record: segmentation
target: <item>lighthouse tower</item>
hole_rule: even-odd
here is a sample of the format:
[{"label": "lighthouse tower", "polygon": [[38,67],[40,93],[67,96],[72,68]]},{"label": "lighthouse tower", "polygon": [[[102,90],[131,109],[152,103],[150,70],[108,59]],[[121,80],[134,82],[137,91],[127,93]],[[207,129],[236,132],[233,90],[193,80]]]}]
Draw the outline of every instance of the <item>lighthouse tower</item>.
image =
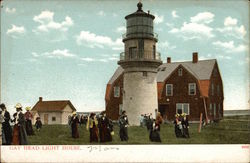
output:
[{"label": "lighthouse tower", "polygon": [[123,108],[127,113],[129,120],[130,125],[140,125],[140,115],[150,113],[155,117],[155,112],[158,108],[157,89],[157,83],[156,79],[157,69],[162,63],[160,57],[160,53],[156,53],[156,44],[158,40],[157,36],[154,32],[153,27],[153,21],[155,17],[149,13],[144,12],[142,9],[142,4],[140,1],[137,5],[138,9],[137,11],[125,17],[127,26],[126,24],[127,32],[123,36],[123,41],[125,45],[125,52],[120,54],[120,59],[117,63],[124,69],[123,90]]}]

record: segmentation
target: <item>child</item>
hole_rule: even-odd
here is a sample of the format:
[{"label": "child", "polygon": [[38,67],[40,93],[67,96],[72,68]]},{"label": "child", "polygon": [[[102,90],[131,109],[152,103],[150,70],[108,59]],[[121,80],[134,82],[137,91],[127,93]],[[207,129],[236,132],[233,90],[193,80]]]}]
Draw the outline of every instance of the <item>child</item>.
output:
[{"label": "child", "polygon": [[40,130],[42,127],[42,123],[39,116],[38,118],[37,116],[35,124],[37,131],[41,131]]}]

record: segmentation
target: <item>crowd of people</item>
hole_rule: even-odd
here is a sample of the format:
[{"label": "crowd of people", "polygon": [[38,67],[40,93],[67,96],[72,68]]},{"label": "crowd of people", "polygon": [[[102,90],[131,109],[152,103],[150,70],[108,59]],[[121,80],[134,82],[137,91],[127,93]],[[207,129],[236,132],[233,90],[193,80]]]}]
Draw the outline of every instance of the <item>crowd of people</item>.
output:
[{"label": "crowd of people", "polygon": [[[0,111],[0,121],[2,128],[1,127],[2,143],[4,145],[27,145],[28,141],[27,136],[30,135],[34,135],[34,132],[32,126],[32,120],[33,116],[31,112],[30,111],[31,107],[25,107],[26,111],[23,115],[22,108],[23,108],[21,104],[19,103],[15,104],[16,111],[13,115],[13,119],[11,119],[10,114],[7,110],[5,104],[1,103],[0,106],[1,110]],[[35,125],[38,131],[42,126],[42,124],[39,117],[38,117]],[[10,123],[13,123],[14,125],[15,126],[11,127]]]},{"label": "crowd of people", "polygon": [[[32,107],[25,107],[26,111],[24,114],[22,111],[23,106],[19,103],[15,105],[16,111],[13,115],[13,119],[12,120],[10,114],[7,110],[5,104],[0,104],[0,123],[2,127],[1,129],[2,139],[2,145],[24,145],[28,144],[27,136],[35,134],[33,130],[32,123],[33,116],[30,111]],[[112,120],[107,117],[105,110],[98,115],[92,113],[89,115],[83,115],[79,116],[75,111],[69,117],[68,123],[70,128],[72,138],[76,139],[80,137],[78,129],[79,125],[84,125],[89,133],[89,142],[111,142],[114,134],[113,124]],[[144,127],[148,130],[149,136],[149,140],[153,142],[161,142],[160,131],[161,129],[161,125],[164,121],[162,117],[160,112],[157,112],[155,119],[150,112],[150,114],[141,114],[140,121],[140,126]],[[177,138],[189,138],[189,124],[187,116],[184,112],[183,114],[175,114],[174,127],[175,134]],[[128,141],[128,129],[129,125],[128,116],[126,115],[126,111],[123,111],[118,120],[119,130],[119,136],[121,141]],[[36,119],[35,126],[38,133],[42,127],[42,123],[40,117],[37,117]],[[13,123],[15,126],[11,127],[10,123]]]},{"label": "crowd of people", "polygon": [[185,113],[181,113],[183,114],[177,114],[176,113],[174,122],[175,128],[175,134],[177,138],[190,138],[189,133],[189,124],[188,119]]}]

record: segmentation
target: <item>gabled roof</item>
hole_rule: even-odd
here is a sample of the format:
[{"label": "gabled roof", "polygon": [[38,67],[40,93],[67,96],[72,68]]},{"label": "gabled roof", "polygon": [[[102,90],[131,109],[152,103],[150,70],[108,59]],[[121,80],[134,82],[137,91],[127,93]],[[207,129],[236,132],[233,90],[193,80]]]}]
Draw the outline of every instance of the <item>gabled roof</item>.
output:
[{"label": "gabled roof", "polygon": [[109,81],[108,84],[113,84],[116,79],[123,73],[124,70],[120,65],[116,70],[115,72]]},{"label": "gabled roof", "polygon": [[38,101],[32,109],[31,111],[44,112],[59,112],[63,111],[63,110],[68,104],[72,109],[72,111],[76,111],[75,107],[72,104],[69,100],[63,100],[61,101]]},{"label": "gabled roof", "polygon": [[[215,58],[211,60],[200,60],[196,63],[194,63],[191,61],[185,62],[181,62],[165,63],[160,66],[158,70],[159,70],[157,74],[157,82],[162,82],[180,65],[181,65],[185,68],[193,75],[199,80],[209,80],[215,64],[216,62]],[[165,71],[161,71],[164,69],[165,69]]]},{"label": "gabled roof", "polygon": [[[165,79],[180,65],[181,65],[188,70],[191,74],[197,78],[197,80],[209,80],[215,64],[216,63],[216,59],[212,59],[210,60],[200,60],[196,63],[191,62],[193,61],[182,62],[164,63],[160,66],[159,66],[157,74],[157,82],[164,82]],[[113,83],[123,72],[124,71],[122,67],[120,66],[119,66],[109,81],[108,84],[113,84]]]}]

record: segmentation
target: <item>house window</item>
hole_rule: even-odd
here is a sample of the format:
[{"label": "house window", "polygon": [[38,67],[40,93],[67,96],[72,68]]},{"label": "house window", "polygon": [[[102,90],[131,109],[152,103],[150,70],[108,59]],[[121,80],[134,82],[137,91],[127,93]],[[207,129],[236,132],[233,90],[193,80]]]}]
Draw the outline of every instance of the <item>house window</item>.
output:
[{"label": "house window", "polygon": [[220,118],[221,116],[221,107],[219,103],[218,105],[218,112]]},{"label": "house window", "polygon": [[173,84],[166,84],[166,96],[173,96]]},{"label": "house window", "polygon": [[120,87],[119,86],[115,86],[114,89],[114,97],[120,97]]},{"label": "house window", "polygon": [[184,113],[188,115],[189,115],[190,111],[189,113],[189,104],[187,103],[177,103],[176,106],[176,113],[180,114]]},{"label": "house window", "polygon": [[182,76],[183,69],[181,68],[179,68],[178,71],[178,76]]},{"label": "house window", "polygon": [[217,94],[219,97],[220,93],[220,87],[221,86],[217,85]]},{"label": "house window", "polygon": [[196,93],[196,83],[189,83],[189,95],[195,95]]},{"label": "house window", "polygon": [[210,104],[210,108],[209,106],[210,111],[210,115],[212,115],[212,108],[213,106],[211,102]]},{"label": "house window", "polygon": [[136,51],[136,47],[130,47],[129,50],[129,59],[136,59],[137,57]]},{"label": "house window", "polygon": [[216,103],[214,103],[214,116],[216,116]]},{"label": "house window", "polygon": [[123,110],[122,108],[124,107],[122,107],[123,105],[124,104],[119,104],[119,115],[121,115]]},{"label": "house window", "polygon": [[211,94],[213,97],[214,93],[214,84],[212,82],[211,87]]},{"label": "house window", "polygon": [[52,117],[52,121],[56,121],[56,117]]}]

